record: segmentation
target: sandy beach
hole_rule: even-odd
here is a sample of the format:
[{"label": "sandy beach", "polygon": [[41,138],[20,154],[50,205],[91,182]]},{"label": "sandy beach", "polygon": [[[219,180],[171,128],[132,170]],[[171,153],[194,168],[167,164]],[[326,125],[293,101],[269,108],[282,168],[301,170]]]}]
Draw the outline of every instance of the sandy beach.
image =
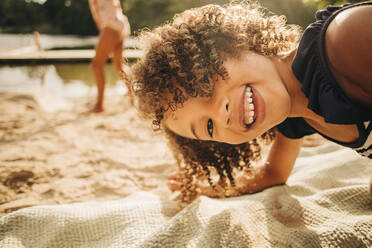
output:
[{"label": "sandy beach", "polygon": [[[52,95],[12,92],[0,92],[0,216],[25,207],[48,204],[60,204],[76,202],[101,201],[123,198],[137,191],[150,191],[169,197],[174,197],[166,186],[166,176],[176,169],[176,164],[163,136],[152,131],[150,123],[139,119],[134,108],[130,106],[128,97],[120,95],[106,97],[106,112],[98,114],[86,113],[95,101],[94,97],[82,98],[62,99],[56,98]],[[325,141],[317,136],[312,136],[304,141],[304,146],[317,146]],[[60,107],[54,109],[53,105]]]},{"label": "sandy beach", "polygon": [[0,92],[0,215],[25,207],[46,204],[56,204],[89,201],[93,200],[100,201],[125,197],[134,192],[142,190],[149,191],[155,191],[161,194],[170,194],[165,186],[167,174],[174,170],[175,162],[162,136],[153,133],[150,126],[137,118],[135,109],[130,107],[129,100],[126,96],[110,96],[106,102],[107,111],[101,114],[91,114],[87,113],[95,98],[83,98],[66,100],[70,108],[53,111],[45,111],[34,94]]}]

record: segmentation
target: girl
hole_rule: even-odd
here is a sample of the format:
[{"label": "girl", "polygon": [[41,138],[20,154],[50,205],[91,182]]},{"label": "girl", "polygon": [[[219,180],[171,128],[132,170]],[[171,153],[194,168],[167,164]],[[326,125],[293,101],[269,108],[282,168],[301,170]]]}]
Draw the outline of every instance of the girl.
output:
[{"label": "girl", "polygon": [[[299,26],[287,25],[284,16],[270,15],[257,4],[243,2],[230,4],[223,7],[211,5],[189,10],[175,16],[172,23],[156,28],[151,32],[143,32],[140,38],[144,43],[145,54],[132,68],[131,81],[137,97],[137,107],[144,116],[152,119],[156,128],[163,128],[169,139],[180,169],[179,173],[170,177],[170,189],[181,191],[181,200],[189,202],[200,194],[211,196],[229,196],[260,191],[271,186],[285,183],[293,167],[301,146],[301,141],[304,136],[317,133],[334,142],[351,148],[366,158],[372,158],[372,47],[372,2],[332,7],[317,12],[317,20],[306,29],[300,38]],[[260,141],[273,141],[266,162],[253,173],[248,169],[252,161],[259,161],[261,153]],[[216,181],[213,172],[219,175]]]},{"label": "girl", "polygon": [[[113,53],[113,63],[115,68],[128,86],[127,77],[122,67],[123,65],[123,43],[130,34],[130,26],[127,18],[122,11],[119,0],[89,0],[89,4],[93,18],[100,32],[98,43],[95,49],[96,54],[92,61],[91,66],[96,81],[98,94],[96,104],[92,112],[99,112],[103,111],[103,104],[105,81],[103,68],[111,53]],[[131,94],[130,90],[128,94]]]}]

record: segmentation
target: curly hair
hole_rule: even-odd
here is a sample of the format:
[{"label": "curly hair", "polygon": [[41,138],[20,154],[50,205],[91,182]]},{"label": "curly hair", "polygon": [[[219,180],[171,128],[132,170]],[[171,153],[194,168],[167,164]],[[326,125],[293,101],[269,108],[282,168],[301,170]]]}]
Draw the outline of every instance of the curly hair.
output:
[{"label": "curly hair", "polygon": [[[175,15],[172,22],[164,24],[151,31],[142,31],[139,36],[145,54],[132,66],[130,78],[134,93],[136,97],[136,106],[143,117],[151,119],[155,130],[161,129],[165,113],[182,107],[183,103],[191,97],[211,97],[218,75],[224,79],[229,76],[223,65],[222,55],[238,58],[242,51],[252,51],[258,54],[278,58],[284,57],[297,47],[300,31],[299,26],[287,25],[285,16],[273,15],[256,3],[244,1],[239,3],[234,2],[224,6],[214,5],[207,5],[203,7],[188,10],[180,14]],[[271,130],[263,134],[261,139],[257,139],[240,145],[234,145],[209,141],[194,140],[178,136],[168,129],[163,127],[178,164],[182,181],[181,195],[180,199],[185,202],[190,202],[198,196],[198,187],[197,180],[207,179],[210,185],[216,189],[216,184],[225,188],[228,184],[234,186],[234,168],[241,170],[250,166],[251,162],[259,160],[261,156],[261,148],[258,140],[271,141],[275,133]],[[215,169],[219,177],[217,184],[211,178],[211,168]]]}]

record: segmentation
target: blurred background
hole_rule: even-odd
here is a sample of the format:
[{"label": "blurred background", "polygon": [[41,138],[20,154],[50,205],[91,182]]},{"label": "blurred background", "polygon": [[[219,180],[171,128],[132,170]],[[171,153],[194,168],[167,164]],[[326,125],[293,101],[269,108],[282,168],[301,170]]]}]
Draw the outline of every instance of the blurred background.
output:
[{"label": "blurred background", "polygon": [[[97,34],[97,30],[90,14],[88,0],[0,0],[0,33],[28,33],[36,30],[41,33],[54,34],[72,34],[85,36]],[[125,13],[131,22],[132,30],[135,31],[145,27],[154,27],[165,21],[170,19],[174,14],[189,8],[196,7],[211,3],[220,4],[225,4],[229,0],[127,0],[121,2]],[[304,27],[313,21],[315,10],[330,4],[334,4],[338,5],[348,2],[362,2],[360,1],[326,0],[260,0],[263,6],[268,8],[277,14],[285,14],[288,18],[288,22],[298,24]]]}]

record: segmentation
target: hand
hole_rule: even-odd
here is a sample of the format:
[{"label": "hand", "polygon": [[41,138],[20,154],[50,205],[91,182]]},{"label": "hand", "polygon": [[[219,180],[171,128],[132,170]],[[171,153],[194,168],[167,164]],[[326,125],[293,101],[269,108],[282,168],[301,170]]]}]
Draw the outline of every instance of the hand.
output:
[{"label": "hand", "polygon": [[[208,184],[200,182],[199,181],[198,186],[200,190],[200,194],[203,195],[214,198],[223,197],[223,196],[220,191],[215,190],[215,189]],[[167,185],[169,189],[173,192],[181,190],[182,183],[181,180],[182,180],[178,172],[174,172],[168,176],[168,181]]]},{"label": "hand", "polygon": [[[208,184],[201,182],[197,184],[200,189],[200,194],[203,195],[216,198],[217,197],[228,197],[254,193],[261,191],[266,188],[275,185],[274,181],[268,179],[268,175],[266,172],[266,164],[259,167],[252,168],[248,173],[241,173],[237,175],[234,179],[235,185],[234,187],[228,187],[224,190],[218,188],[218,185],[215,189]],[[180,190],[182,185],[181,178],[179,174],[176,172],[168,176],[168,187],[172,192]]]},{"label": "hand", "polygon": [[242,173],[238,175],[235,179],[236,190],[241,194],[247,194],[255,193],[261,191],[266,188],[272,186],[267,184],[268,178],[267,168],[267,164],[265,164],[261,166],[256,166],[252,168],[246,173]]},{"label": "hand", "polygon": [[176,171],[168,176],[168,181],[167,185],[169,189],[173,192],[180,190],[181,186],[181,180],[179,175]]}]

